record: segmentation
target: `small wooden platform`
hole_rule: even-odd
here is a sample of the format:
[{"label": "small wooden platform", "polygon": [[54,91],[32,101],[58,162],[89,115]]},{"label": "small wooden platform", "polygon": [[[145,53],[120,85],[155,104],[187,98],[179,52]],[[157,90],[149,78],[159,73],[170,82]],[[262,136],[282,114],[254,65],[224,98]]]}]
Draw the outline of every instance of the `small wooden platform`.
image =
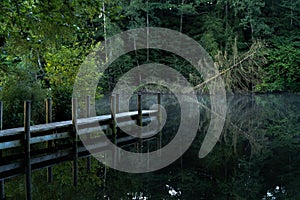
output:
[{"label": "small wooden platform", "polygon": [[[142,110],[141,101],[141,93],[138,93],[137,111],[125,112],[119,112],[119,96],[116,94],[111,96],[110,107],[111,113],[106,115],[90,117],[90,98],[88,95],[85,102],[86,108],[86,118],[77,119],[77,99],[72,97],[72,120],[57,122],[52,122],[52,100],[47,98],[45,107],[46,115],[46,123],[38,125],[30,126],[31,112],[31,105],[30,101],[24,101],[24,127],[2,130],[3,114],[3,104],[0,100],[0,200],[4,200],[6,195],[4,189],[5,180],[25,173],[26,200],[32,200],[31,177],[32,171],[47,168],[47,178],[48,182],[53,182],[52,166],[67,161],[72,161],[73,186],[77,186],[78,180],[78,158],[87,157],[87,170],[91,169],[91,157],[90,153],[82,143],[80,139],[86,138],[88,141],[88,150],[95,152],[99,152],[107,150],[111,142],[118,146],[122,146],[139,142],[141,147],[141,139],[122,132],[120,128],[124,126],[130,126],[134,125],[142,126],[154,120],[160,121],[160,110]],[[141,137],[149,139],[154,138],[155,131],[149,133],[142,133]],[[160,103],[160,93],[157,93],[157,99],[159,105]]]},{"label": "small wooden platform", "polygon": [[[64,138],[69,137],[72,127],[73,127],[72,120],[67,120],[69,121],[56,122],[45,124],[30,126],[30,134],[31,132],[30,144],[34,144],[36,143],[43,142],[51,140],[63,139]],[[0,150],[21,146],[24,139],[24,127],[18,127],[20,128],[15,128],[3,130],[0,131]],[[103,116],[98,116],[87,118],[78,119],[77,124],[81,127],[91,125],[97,123],[101,125],[101,130],[106,130],[110,125],[112,120],[111,115],[101,115]],[[136,121],[138,116],[138,111],[131,111],[133,112],[120,113],[116,114],[116,120],[121,121],[120,125],[129,125],[137,122],[133,122]],[[155,110],[143,110],[142,113],[143,116],[155,116],[158,112]],[[86,130],[80,128],[80,134],[85,133],[89,133],[94,129]],[[130,121],[122,121],[122,118],[126,118],[130,117],[133,119]]]},{"label": "small wooden platform", "polygon": [[[30,126],[30,131],[31,135],[30,140],[31,149],[30,156],[30,162],[33,170],[36,170],[54,165],[66,161],[72,161],[74,154],[73,148],[74,128],[71,120],[66,121]],[[18,128],[9,129],[0,131],[0,150],[2,150],[2,157],[0,161],[0,179],[6,179],[25,173],[23,144],[25,139],[24,132],[24,128]],[[111,115],[103,115],[94,117],[78,119],[77,124],[80,128],[80,134],[89,134],[95,131],[92,125],[99,124],[102,130],[109,134],[104,137],[113,137],[109,130],[110,130],[113,119],[112,119]],[[116,114],[116,119],[121,122],[117,125],[129,126],[133,124],[137,124],[138,114],[137,110],[132,112],[120,113]],[[142,110],[142,122],[146,123],[157,119],[157,110]],[[117,137],[116,144],[127,144],[131,142],[136,142],[138,138],[123,135],[122,137]],[[79,140],[78,142],[77,153],[78,158],[88,157],[90,154]],[[93,145],[93,149],[101,150],[101,149],[105,150],[108,144],[99,142],[99,139],[94,141],[98,141]],[[53,141],[54,145],[50,148],[46,146],[46,142]],[[144,133],[148,135],[152,133]]]}]

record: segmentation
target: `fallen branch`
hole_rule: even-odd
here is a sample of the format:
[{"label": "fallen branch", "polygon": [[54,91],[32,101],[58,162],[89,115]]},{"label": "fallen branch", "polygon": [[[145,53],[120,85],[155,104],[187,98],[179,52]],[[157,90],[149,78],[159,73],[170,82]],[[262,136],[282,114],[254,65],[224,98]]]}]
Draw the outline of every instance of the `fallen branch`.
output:
[{"label": "fallen branch", "polygon": [[229,71],[241,64],[245,61],[252,57],[256,52],[257,54],[257,50],[252,53],[248,55],[238,62],[227,69],[210,78],[203,82],[193,87],[193,89],[197,89],[201,87],[211,81],[215,79]]}]

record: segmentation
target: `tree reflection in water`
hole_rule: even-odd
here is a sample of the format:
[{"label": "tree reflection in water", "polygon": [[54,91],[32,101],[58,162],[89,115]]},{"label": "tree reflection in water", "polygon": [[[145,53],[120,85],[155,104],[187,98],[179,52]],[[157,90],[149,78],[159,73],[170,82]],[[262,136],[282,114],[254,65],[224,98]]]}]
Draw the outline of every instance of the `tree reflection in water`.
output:
[{"label": "tree reflection in water", "polygon": [[[112,171],[108,173],[106,193],[111,199],[208,199],[300,199],[300,157],[300,117],[299,113],[300,105],[300,96],[296,94],[279,94],[275,95],[236,95],[228,96],[228,111],[225,126],[218,143],[210,154],[203,159],[198,159],[198,153],[209,124],[210,117],[209,110],[209,98],[201,97],[201,102],[206,106],[201,108],[201,121],[198,135],[193,144],[181,158],[171,165],[159,171],[145,174],[129,174]],[[163,144],[168,143],[172,138],[172,134],[177,131],[172,128],[179,123],[179,110],[172,96],[164,96],[164,102],[167,106],[169,121],[163,131]]]},{"label": "tree reflection in water", "polygon": [[[42,193],[44,199],[147,199],[256,199],[300,199],[300,113],[300,94],[278,94],[276,95],[228,95],[228,110],[224,129],[216,146],[204,159],[198,159],[198,153],[210,122],[209,100],[208,96],[199,96],[199,102],[205,106],[200,106],[201,114],[198,134],[188,151],[179,159],[169,166],[158,171],[141,174],[131,174],[107,169],[93,159],[92,172],[86,172],[84,159],[79,161],[80,171],[79,187],[75,188],[71,185],[73,179],[70,175],[71,163],[54,166],[54,183],[48,184],[45,171],[33,172],[33,194],[35,199],[40,199]],[[168,112],[168,119],[163,131],[162,146],[170,142],[176,133],[180,120],[180,109],[173,95],[162,95],[162,102]],[[24,199],[23,177],[7,181],[5,186],[9,199]],[[145,151],[152,151],[156,149],[157,139],[142,143]],[[154,95],[153,98],[145,98],[143,105],[147,108],[157,101]],[[125,148],[128,150],[135,149],[134,145]]]}]

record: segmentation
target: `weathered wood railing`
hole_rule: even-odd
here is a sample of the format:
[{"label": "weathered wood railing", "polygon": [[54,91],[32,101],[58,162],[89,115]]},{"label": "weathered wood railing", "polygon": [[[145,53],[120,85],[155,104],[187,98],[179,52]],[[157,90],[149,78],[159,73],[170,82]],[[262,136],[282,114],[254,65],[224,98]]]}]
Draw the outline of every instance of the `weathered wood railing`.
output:
[{"label": "weathered wood railing", "polygon": [[[138,142],[138,138],[124,134],[117,135],[117,126],[129,126],[133,124],[143,125],[141,123],[147,123],[153,120],[157,120],[159,115],[157,110],[141,110],[141,97],[139,94],[138,99],[138,110],[124,113],[119,113],[118,106],[114,106],[119,103],[113,96],[110,107],[115,109],[110,114],[94,117],[90,117],[89,97],[87,97],[87,118],[76,119],[76,99],[72,99],[72,120],[57,122],[52,122],[52,108],[50,99],[46,100],[46,124],[30,126],[30,101],[24,102],[24,127],[2,130],[2,123],[3,115],[2,102],[0,102],[0,172],[1,195],[0,199],[5,199],[4,186],[4,180],[23,174],[25,174],[26,196],[27,199],[32,199],[31,192],[31,172],[38,169],[47,168],[47,176],[48,182],[52,182],[52,166],[65,161],[73,161],[73,183],[76,187],[78,180],[78,158],[87,157],[87,169],[89,170],[91,166],[90,154],[82,143],[78,138],[75,127],[76,126],[80,127],[80,134],[85,134],[89,137],[90,133],[95,132],[100,127],[94,127],[97,123],[106,134],[98,137],[108,137],[117,145],[121,146],[129,143]],[[94,138],[96,143],[88,148],[99,151],[105,150],[109,145],[105,142],[99,142],[98,138]],[[116,124],[113,113],[120,123]],[[160,95],[158,95],[158,101],[160,104]],[[131,120],[127,119],[131,116]]]}]

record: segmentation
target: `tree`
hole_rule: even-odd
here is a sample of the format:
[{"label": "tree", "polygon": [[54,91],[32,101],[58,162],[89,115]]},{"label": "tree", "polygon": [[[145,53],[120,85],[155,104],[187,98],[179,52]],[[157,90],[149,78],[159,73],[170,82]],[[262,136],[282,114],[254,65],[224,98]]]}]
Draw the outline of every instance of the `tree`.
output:
[{"label": "tree", "polygon": [[[91,48],[93,44],[97,39],[93,31],[92,20],[99,15],[101,2],[89,0],[85,1],[50,1],[46,2],[30,0],[26,1],[14,1],[6,0],[1,3],[1,30],[0,28],[2,58],[1,69],[1,73],[5,75],[0,78],[0,82],[3,87],[12,89],[14,86],[17,92],[20,84],[13,80],[27,78],[25,85],[31,86],[38,82],[42,90],[51,89],[54,100],[57,105],[62,102],[60,98],[65,97],[67,102],[61,104],[60,110],[70,104],[70,100],[72,91],[72,87],[76,72],[83,58]],[[18,95],[6,100],[10,102],[17,102],[14,99],[22,94]],[[68,115],[59,119],[65,119],[71,117]],[[24,70],[28,73],[25,77]],[[61,115],[56,113],[56,117]],[[36,91],[32,90],[33,94]],[[27,98],[31,99],[29,95]]]},{"label": "tree", "polygon": [[269,63],[264,68],[265,74],[263,80],[261,84],[257,86],[257,91],[261,91],[278,92],[287,91],[294,92],[299,91],[300,87],[300,72],[299,68],[300,64],[300,50],[291,44],[286,44],[284,45],[280,45],[273,49],[269,51],[268,59]]}]

